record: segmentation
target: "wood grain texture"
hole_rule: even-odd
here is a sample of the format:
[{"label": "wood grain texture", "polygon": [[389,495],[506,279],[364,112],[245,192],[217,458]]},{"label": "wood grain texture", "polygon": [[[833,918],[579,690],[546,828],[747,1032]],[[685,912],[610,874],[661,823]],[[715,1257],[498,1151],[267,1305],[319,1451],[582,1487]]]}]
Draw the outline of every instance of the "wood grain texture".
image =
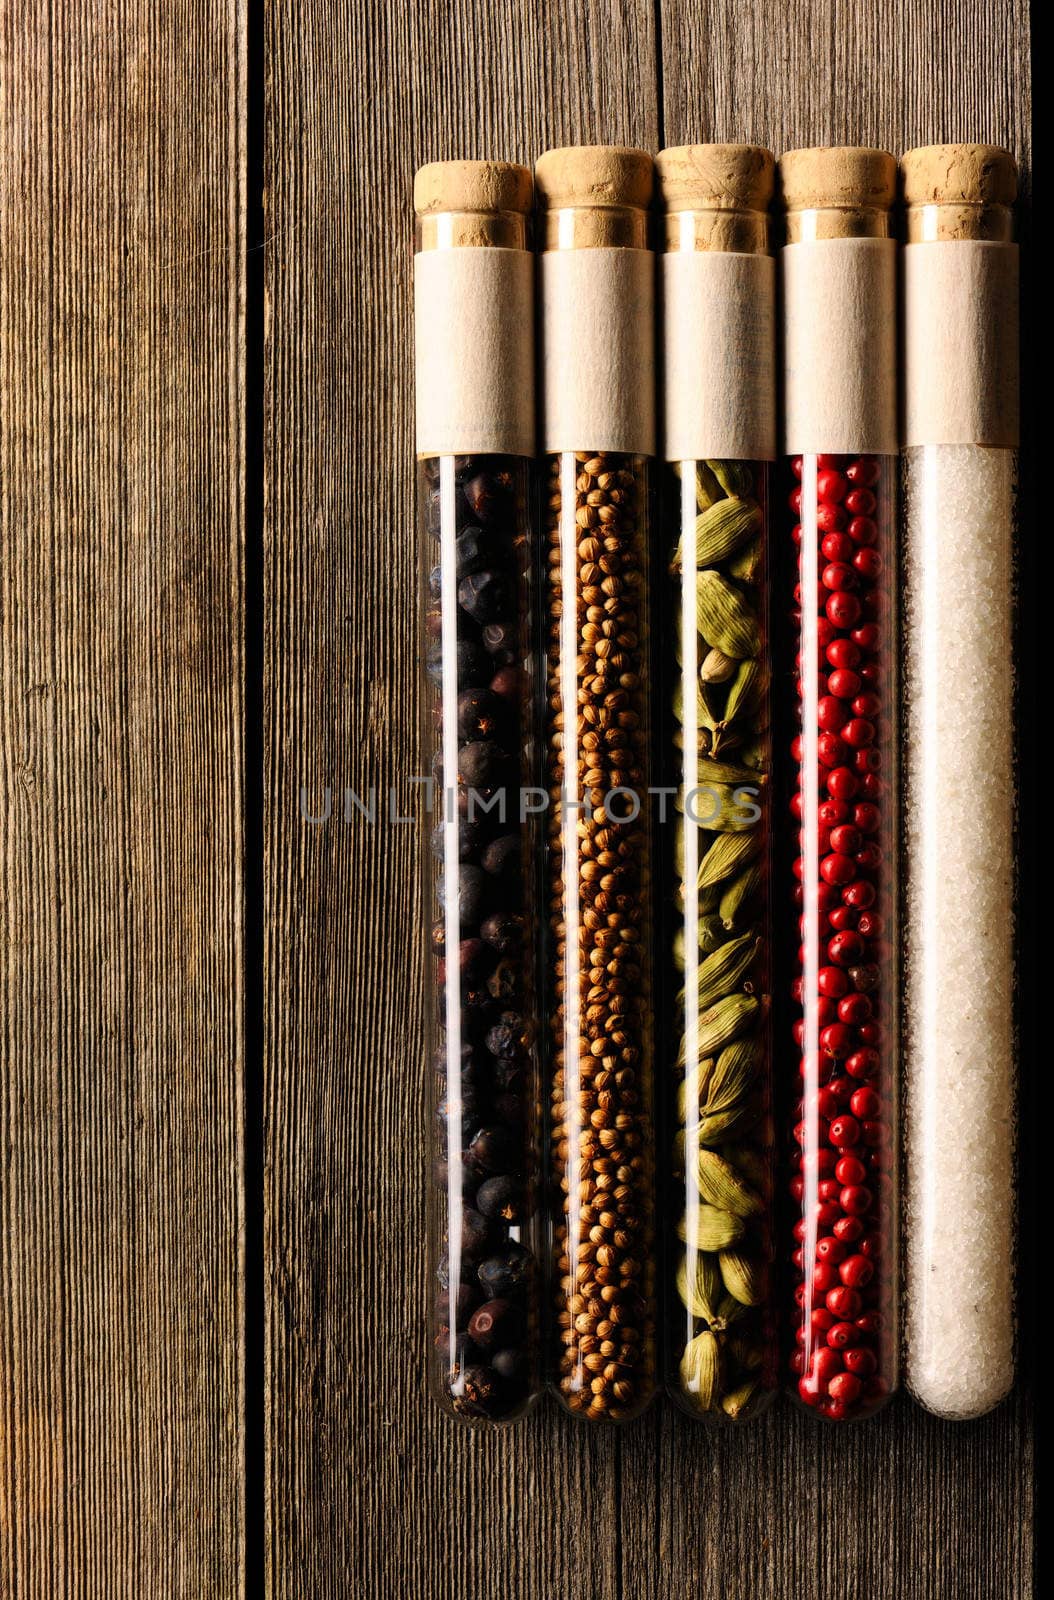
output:
[{"label": "wood grain texture", "polygon": [[[393,785],[400,815],[415,809],[407,779],[416,768],[418,683],[416,536],[412,514],[411,173],[423,159],[487,154],[530,161],[547,144],[611,139],[652,147],[694,138],[757,138],[776,145],[860,138],[897,147],[917,138],[988,136],[1027,152],[1028,43],[1024,4],[735,0],[642,4],[414,0],[394,8],[357,0],[340,16],[313,0],[270,0],[267,24],[269,72],[266,405],[266,1004],[267,1528],[270,1596],[360,1600],[792,1600],[1028,1600],[1030,1585],[1028,1376],[1010,1404],[989,1421],[949,1429],[901,1401],[864,1428],[825,1432],[788,1408],[754,1428],[716,1435],[659,1407],[622,1434],[592,1433],[545,1406],[520,1428],[491,1437],[457,1429],[431,1406],[423,1391],[426,1290],[421,1243],[427,1155],[417,950],[425,915],[418,889],[419,829],[392,821],[383,808]],[[341,819],[344,788],[380,792],[379,824]],[[332,789],[332,819],[314,826],[300,816],[300,787],[317,814]],[[817,57],[827,63],[829,98],[804,73]]]},{"label": "wood grain texture", "polygon": [[13,0],[0,17],[0,1242],[0,1596],[29,1600],[238,1600],[243,1580],[241,1164],[242,972],[241,968],[243,372],[245,14],[236,0],[38,6]]},{"label": "wood grain texture", "polygon": [[[926,1416],[904,1396],[867,1428],[826,1430],[787,1406],[745,1438],[723,1436],[711,1450],[692,1424],[669,1408],[660,1425],[662,1544],[697,1596],[867,1595],[868,1600],[1020,1599],[1030,1594],[1033,1455],[1032,1356],[1025,1339],[1021,1381],[1010,1402],[980,1422],[950,1427]],[[706,0],[661,0],[666,142],[750,139],[781,152],[799,145],[869,143],[899,153],[917,144],[955,140],[994,142],[1013,149],[1023,170],[1021,225],[1028,232],[1030,113],[1028,7],[1024,0],[882,0],[866,5],[840,0]],[[633,1444],[630,1469],[642,1480],[641,1515],[655,1502],[651,1447]],[[718,1525],[727,1532],[711,1544],[699,1532]]]},{"label": "wood grain texture", "polygon": [[[655,24],[649,8],[463,3],[382,7],[356,0],[335,32],[331,7],[272,4],[269,21],[267,461],[267,1066],[266,1070],[270,1591],[275,1597],[429,1595],[455,1600],[546,1594],[566,1600],[612,1600],[619,1590],[616,1443],[552,1418],[497,1437],[470,1436],[437,1413],[423,1394],[425,1076],[417,990],[424,907],[418,891],[420,835],[416,826],[340,821],[343,788],[396,790],[403,814],[413,805],[407,778],[417,769],[417,558],[413,488],[411,295],[413,169],[426,159],[494,154],[530,162],[545,145],[606,139],[657,145]],[[569,1503],[604,1533],[584,1571]],[[314,828],[298,814],[301,784],[320,813],[324,788],[334,789],[332,821]]]}]

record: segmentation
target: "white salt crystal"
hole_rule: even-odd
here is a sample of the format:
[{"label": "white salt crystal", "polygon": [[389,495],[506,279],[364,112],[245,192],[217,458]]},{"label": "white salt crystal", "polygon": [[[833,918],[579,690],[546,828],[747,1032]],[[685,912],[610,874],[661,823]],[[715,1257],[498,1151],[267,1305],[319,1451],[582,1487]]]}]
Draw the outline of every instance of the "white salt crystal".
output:
[{"label": "white salt crystal", "polygon": [[915,448],[906,456],[905,643],[905,998],[907,1321],[908,1385],[926,1409],[951,1419],[981,1415],[1006,1395],[1014,1377],[1014,1258],[1013,857],[1015,822],[1013,763],[1012,577],[1016,462],[1012,451],[944,445]]}]

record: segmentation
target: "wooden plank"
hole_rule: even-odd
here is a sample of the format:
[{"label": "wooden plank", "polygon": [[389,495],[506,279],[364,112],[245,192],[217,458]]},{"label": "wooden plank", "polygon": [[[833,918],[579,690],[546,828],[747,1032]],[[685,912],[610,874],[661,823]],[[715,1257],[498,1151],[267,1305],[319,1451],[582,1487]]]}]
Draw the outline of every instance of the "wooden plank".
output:
[{"label": "wooden plank", "polygon": [[[661,1571],[674,1574],[663,1595],[711,1597],[868,1595],[868,1600],[941,1600],[952,1593],[960,1600],[1020,1600],[1031,1593],[1032,1426],[1030,1353],[1026,1344],[1022,1379],[1010,1403],[979,1423],[949,1426],[924,1415],[903,1396],[875,1422],[842,1432],[824,1428],[788,1407],[743,1433],[708,1434],[669,1408],[662,1420],[658,1488],[653,1481],[651,1445],[642,1435],[631,1447],[623,1481],[642,1485],[631,1522],[642,1523],[659,1502]],[[870,0],[661,0],[665,142],[756,139],[776,151],[819,143],[868,143],[900,152],[914,144],[971,138],[1009,145],[1027,169],[1030,133],[1028,15],[1024,0]],[[625,1593],[651,1594],[626,1567]]]},{"label": "wooden plank", "polygon": [[[611,139],[657,147],[656,40],[650,7],[425,0],[384,8],[359,0],[341,12],[304,1],[269,6],[269,335],[267,355],[267,985],[268,1535],[274,1597],[398,1595],[471,1600],[613,1600],[618,1593],[618,1446],[612,1435],[593,1435],[546,1409],[520,1429],[489,1438],[468,1433],[442,1418],[423,1394],[425,1282],[421,1246],[427,1162],[418,955],[426,914],[418,889],[418,828],[338,821],[344,787],[395,786],[404,812],[417,751],[416,540],[412,480],[410,288],[413,168],[428,158],[493,155],[530,162],[545,145]],[[297,813],[302,783],[318,810],[327,784],[335,790],[332,822],[312,828]]]},{"label": "wooden plank", "polygon": [[0,18],[0,957],[0,1595],[27,1600],[230,1597],[243,1593],[241,1092],[243,370],[245,15],[239,0],[128,1],[117,11],[82,1],[48,9],[14,0]]}]

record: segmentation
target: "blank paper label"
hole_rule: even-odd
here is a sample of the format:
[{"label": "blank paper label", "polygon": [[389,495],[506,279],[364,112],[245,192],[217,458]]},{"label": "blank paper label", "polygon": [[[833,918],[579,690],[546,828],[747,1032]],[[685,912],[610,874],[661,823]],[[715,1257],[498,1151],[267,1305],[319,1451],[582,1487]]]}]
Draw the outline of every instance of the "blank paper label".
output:
[{"label": "blank paper label", "polygon": [[832,239],[791,244],[783,249],[784,287],[785,453],[894,454],[898,449],[896,403],[896,245],[891,239]]},{"label": "blank paper label", "polygon": [[993,242],[944,240],[909,244],[905,251],[905,445],[973,444],[1014,450],[1019,444],[1018,301],[1018,251],[1016,245]]},{"label": "blank paper label", "polygon": [[775,293],[775,262],[762,254],[707,252],[672,252],[663,257],[665,403],[665,457],[672,461],[710,458],[758,461],[773,460],[776,450],[774,297]]},{"label": "blank paper label", "polygon": [[547,251],[541,258],[543,353],[544,448],[548,452],[599,450],[649,456],[655,454],[654,255],[644,250],[598,248]]},{"label": "blank paper label", "polygon": [[457,454],[506,454],[529,457],[534,453],[535,396],[534,385],[533,256],[526,251],[498,248],[466,247],[422,252],[415,257],[416,442],[418,456]]}]

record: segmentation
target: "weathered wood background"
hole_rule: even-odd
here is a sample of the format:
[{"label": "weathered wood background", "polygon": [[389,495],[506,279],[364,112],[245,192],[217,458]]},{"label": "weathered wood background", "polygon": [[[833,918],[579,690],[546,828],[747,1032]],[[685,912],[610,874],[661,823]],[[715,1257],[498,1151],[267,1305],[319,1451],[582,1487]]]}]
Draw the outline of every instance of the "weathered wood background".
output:
[{"label": "weathered wood background", "polygon": [[[389,1600],[1027,1600],[1031,1584],[1031,1297],[1024,1298],[1022,1379],[1009,1403],[980,1424],[941,1426],[902,1400],[866,1427],[824,1431],[786,1408],[748,1431],[711,1434],[660,1406],[624,1434],[594,1434],[547,1409],[499,1438],[458,1432],[424,1398],[422,1376],[424,1122],[415,945],[421,923],[413,826],[341,821],[342,789],[392,786],[409,811],[417,725],[409,289],[412,169],[426,158],[491,154],[528,161],[554,142],[754,139],[779,150],[801,143],[992,139],[1029,161],[1029,44],[1026,0],[351,0],[341,8],[309,0],[183,0],[175,6],[79,0],[49,10],[7,0],[0,17],[0,1598],[24,1600]],[[332,786],[335,817],[323,827],[301,820],[301,786],[314,806]]]}]

